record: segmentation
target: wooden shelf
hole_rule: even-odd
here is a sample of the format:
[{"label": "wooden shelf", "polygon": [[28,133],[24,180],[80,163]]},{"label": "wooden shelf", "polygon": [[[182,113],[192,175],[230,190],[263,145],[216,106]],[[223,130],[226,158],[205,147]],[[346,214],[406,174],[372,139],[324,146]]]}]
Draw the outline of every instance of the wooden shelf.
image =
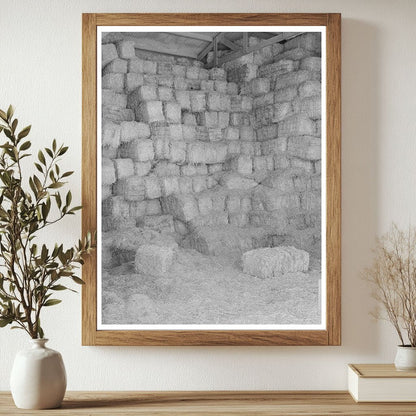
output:
[{"label": "wooden shelf", "polygon": [[194,415],[208,416],[221,415],[257,415],[272,416],[284,415],[288,416],[299,415],[353,415],[384,416],[415,415],[415,403],[355,403],[347,392],[328,391],[302,392],[277,392],[271,391],[263,392],[241,391],[239,392],[68,392],[65,397],[62,408],[44,411],[23,410],[15,408],[10,393],[6,392],[0,392],[0,415],[35,415],[44,414],[48,416],[71,415],[115,415],[119,416],[136,415],[167,415],[171,416]]}]

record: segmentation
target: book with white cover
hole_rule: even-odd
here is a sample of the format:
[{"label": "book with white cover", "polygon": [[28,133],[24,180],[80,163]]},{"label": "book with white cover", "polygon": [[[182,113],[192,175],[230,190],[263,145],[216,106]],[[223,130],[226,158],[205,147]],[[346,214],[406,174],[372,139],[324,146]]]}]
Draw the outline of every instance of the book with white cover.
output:
[{"label": "book with white cover", "polygon": [[398,371],[393,364],[348,364],[348,388],[351,395],[356,402],[416,402],[416,371]]}]

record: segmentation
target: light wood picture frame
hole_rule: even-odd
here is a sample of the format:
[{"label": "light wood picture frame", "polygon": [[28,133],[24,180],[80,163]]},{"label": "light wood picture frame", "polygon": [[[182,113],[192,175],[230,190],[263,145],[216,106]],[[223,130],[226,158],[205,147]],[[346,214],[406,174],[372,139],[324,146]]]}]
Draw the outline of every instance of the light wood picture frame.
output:
[{"label": "light wood picture frame", "polygon": [[[82,293],[82,345],[186,345],[190,346],[251,345],[341,345],[341,179],[341,15],[336,13],[304,14],[118,14],[89,13],[82,16],[82,164],[83,168],[82,191],[82,232],[98,229],[99,250],[86,260],[82,272],[85,283]],[[322,162],[322,182],[325,189],[322,193],[321,218],[324,224],[321,229],[322,247],[321,287],[322,292],[319,296],[321,304],[321,326],[296,325],[276,327],[272,325],[246,326],[209,325],[205,327],[181,326],[140,327],[124,325],[107,327],[100,322],[101,288],[101,231],[101,190],[101,156],[100,144],[101,136],[101,108],[97,111],[98,106],[101,102],[101,81],[97,67],[100,62],[99,47],[103,27],[109,32],[117,32],[127,28],[156,27],[165,27],[159,32],[165,32],[167,27],[199,27],[195,32],[205,32],[201,27],[226,27],[244,33],[251,33],[255,27],[267,27],[276,34],[275,27],[290,27],[290,32],[303,32],[302,27],[308,28],[305,32],[319,28],[322,38],[322,77],[326,79],[326,90],[321,92],[322,104],[325,116],[319,129],[325,139],[319,166]],[[227,61],[218,51],[220,40],[230,48],[230,54],[240,57],[239,43],[225,36],[221,39],[217,36],[220,31],[213,31],[217,34],[200,55],[208,62],[207,53],[211,52],[211,64],[205,67],[215,67]],[[243,35],[241,42],[244,54],[257,51],[258,47],[249,44],[248,35]],[[271,46],[276,40],[266,34],[261,47]],[[284,41],[290,41],[291,37],[283,37]],[[310,138],[312,145],[315,139]],[[298,106],[304,105],[296,101]]]}]

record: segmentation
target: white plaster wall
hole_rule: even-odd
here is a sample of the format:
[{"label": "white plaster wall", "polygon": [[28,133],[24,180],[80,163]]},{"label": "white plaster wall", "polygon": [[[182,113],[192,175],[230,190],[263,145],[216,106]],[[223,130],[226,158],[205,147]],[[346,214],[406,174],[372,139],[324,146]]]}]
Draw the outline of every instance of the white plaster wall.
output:
[{"label": "white plaster wall", "polygon": [[[35,147],[47,145],[55,137],[71,146],[64,165],[77,171],[70,183],[76,197],[80,199],[81,143],[81,12],[342,12],[342,210],[342,326],[343,345],[337,347],[81,347],[81,296],[65,294],[63,304],[45,311],[44,323],[51,346],[63,354],[68,374],[68,388],[74,390],[151,390],[346,389],[346,364],[350,362],[392,362],[397,340],[388,324],[373,321],[369,314],[372,304],[367,286],[359,279],[359,272],[369,261],[375,235],[386,230],[392,220],[403,226],[416,221],[416,119],[416,49],[413,44],[416,37],[416,2],[412,0],[227,0],[212,0],[208,2],[157,0],[148,1],[118,0],[0,0],[0,109],[13,102],[23,124],[33,123],[31,137]],[[8,379],[15,352],[27,345],[24,333],[3,328],[0,332],[0,390],[8,390]],[[77,239],[80,232],[80,215],[46,235],[49,242],[60,240],[69,244]]]}]

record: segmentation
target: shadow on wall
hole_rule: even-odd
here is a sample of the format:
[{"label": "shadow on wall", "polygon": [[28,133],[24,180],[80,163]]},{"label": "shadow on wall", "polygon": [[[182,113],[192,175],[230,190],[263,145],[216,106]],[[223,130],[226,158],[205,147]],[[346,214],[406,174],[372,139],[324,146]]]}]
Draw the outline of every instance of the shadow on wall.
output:
[{"label": "shadow on wall", "polygon": [[370,287],[360,277],[360,272],[371,260],[371,248],[374,244],[374,237],[378,232],[378,221],[379,169],[378,163],[379,145],[379,89],[380,77],[378,66],[380,50],[379,29],[367,23],[352,19],[343,19],[342,25],[342,214],[342,318],[343,346],[351,350],[352,354],[375,356],[380,342],[376,324],[369,314],[374,305],[370,300]]}]

